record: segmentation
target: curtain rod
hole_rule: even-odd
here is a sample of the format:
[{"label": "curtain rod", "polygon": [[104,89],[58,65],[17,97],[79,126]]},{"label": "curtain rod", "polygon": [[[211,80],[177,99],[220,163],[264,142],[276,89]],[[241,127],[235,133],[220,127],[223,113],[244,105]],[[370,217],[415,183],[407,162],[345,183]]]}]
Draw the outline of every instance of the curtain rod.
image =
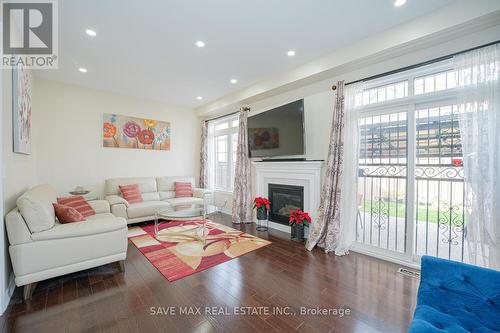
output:
[{"label": "curtain rod", "polygon": [[[206,118],[205,122],[217,120],[223,118],[228,117],[235,114],[239,113],[241,111],[236,111],[234,112],[233,112],[219,116],[213,118],[207,119]],[[250,107],[243,107],[244,110],[250,112]]]},{"label": "curtain rod", "polygon": [[[492,42],[482,45],[451,54],[412,65],[393,70],[371,76],[361,79],[349,82],[345,84],[345,86],[365,81],[368,81],[394,74],[413,69],[423,66],[450,59],[458,55],[478,49],[486,47],[500,43],[500,39],[496,41]],[[336,85],[332,85],[332,90],[336,90]]]}]

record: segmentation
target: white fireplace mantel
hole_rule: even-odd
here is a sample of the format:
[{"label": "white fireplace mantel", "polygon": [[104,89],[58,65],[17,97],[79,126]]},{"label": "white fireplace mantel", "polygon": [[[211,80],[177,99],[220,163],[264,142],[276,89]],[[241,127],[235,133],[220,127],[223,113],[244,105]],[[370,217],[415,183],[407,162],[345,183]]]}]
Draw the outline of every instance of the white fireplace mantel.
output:
[{"label": "white fireplace mantel", "polygon": [[[256,196],[268,197],[268,184],[276,184],[300,186],[304,187],[304,211],[308,212],[313,219],[316,218],[320,201],[321,181],[322,170],[324,163],[323,161],[287,161],[265,162],[258,162],[254,161],[252,165],[255,171],[253,174],[255,187],[255,192]],[[290,233],[290,227],[269,221],[269,227]]]}]

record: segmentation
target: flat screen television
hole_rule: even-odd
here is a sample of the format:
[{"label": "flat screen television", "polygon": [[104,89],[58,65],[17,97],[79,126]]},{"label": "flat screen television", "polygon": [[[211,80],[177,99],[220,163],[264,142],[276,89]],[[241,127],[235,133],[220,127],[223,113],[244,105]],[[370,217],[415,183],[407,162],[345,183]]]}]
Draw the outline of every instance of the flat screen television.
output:
[{"label": "flat screen television", "polygon": [[305,153],[304,142],[304,100],[301,99],[250,117],[248,119],[248,129],[249,151],[250,157],[266,157],[287,156],[302,155]]}]

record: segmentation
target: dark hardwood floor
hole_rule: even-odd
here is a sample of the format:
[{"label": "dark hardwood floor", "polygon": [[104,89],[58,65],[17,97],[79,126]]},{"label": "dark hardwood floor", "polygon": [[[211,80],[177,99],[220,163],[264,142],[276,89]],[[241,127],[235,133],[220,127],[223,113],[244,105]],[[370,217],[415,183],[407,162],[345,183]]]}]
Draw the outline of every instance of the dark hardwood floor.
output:
[{"label": "dark hardwood floor", "polygon": [[[112,264],[40,282],[31,301],[22,302],[22,289],[17,288],[8,309],[1,318],[2,332],[263,332],[406,332],[412,317],[419,281],[397,273],[397,265],[356,253],[341,257],[326,254],[319,250],[307,252],[302,245],[289,241],[286,234],[275,231],[256,233],[253,225],[232,226],[272,241],[271,245],[209,269],[174,282],[167,281],[130,242],[125,273],[120,273],[117,266]],[[341,309],[350,315],[300,315],[300,307],[311,309]],[[255,313],[247,315],[229,315],[215,313],[226,310],[230,313],[247,309],[241,307],[251,307]],[[200,307],[201,314],[180,314],[181,307]],[[212,217],[217,222],[232,225],[227,215]],[[170,307],[174,307],[175,315],[163,315]],[[266,309],[270,311],[284,310],[285,314],[266,313]]]}]

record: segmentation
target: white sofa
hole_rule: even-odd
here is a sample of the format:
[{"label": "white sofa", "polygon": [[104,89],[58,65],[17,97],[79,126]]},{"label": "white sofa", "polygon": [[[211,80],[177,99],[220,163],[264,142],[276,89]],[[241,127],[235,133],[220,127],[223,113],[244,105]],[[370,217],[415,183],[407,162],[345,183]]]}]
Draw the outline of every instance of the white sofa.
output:
[{"label": "white sofa", "polygon": [[61,224],[57,221],[52,203],[57,202],[57,192],[49,185],[39,185],[25,192],[17,201],[17,207],[6,215],[6,226],[9,242],[9,249],[15,277],[16,286],[24,286],[24,299],[29,299],[38,281],[118,261],[122,270],[124,269],[123,261],[127,258],[127,225],[125,219],[113,216],[110,212],[109,202],[102,200],[88,201],[97,213],[80,222]]},{"label": "white sofa", "polygon": [[[153,220],[155,217],[155,213],[161,210],[175,209],[175,206],[203,203],[204,196],[212,194],[210,190],[195,188],[195,177],[141,177],[139,178],[119,178],[107,179],[105,182],[105,195],[111,207],[111,212],[116,216],[122,217],[126,219],[128,224]],[[122,185],[129,185],[132,184],[138,184],[144,201],[140,203],[129,203],[121,196],[119,186]],[[191,182],[193,189],[193,197],[175,198],[175,182]],[[204,198],[210,201],[210,196]]]}]

